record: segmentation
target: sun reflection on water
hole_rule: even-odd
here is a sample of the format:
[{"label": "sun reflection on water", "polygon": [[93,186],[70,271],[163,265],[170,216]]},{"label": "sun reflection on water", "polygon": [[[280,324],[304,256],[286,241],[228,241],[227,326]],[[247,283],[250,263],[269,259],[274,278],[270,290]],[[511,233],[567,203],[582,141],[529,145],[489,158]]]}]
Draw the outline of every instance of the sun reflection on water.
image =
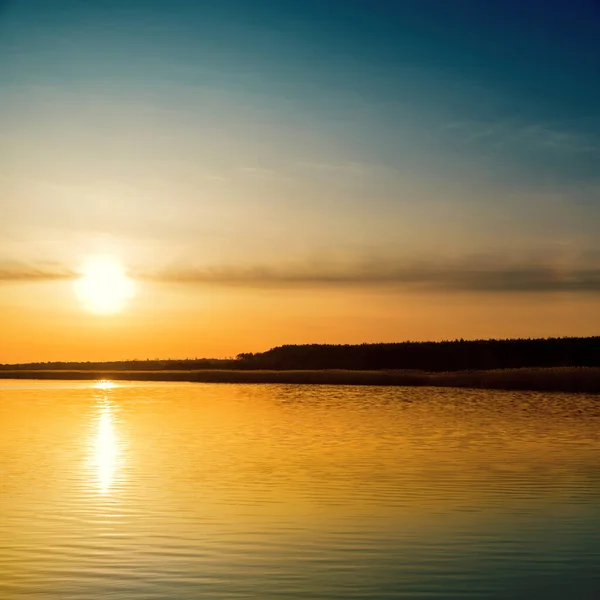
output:
[{"label": "sun reflection on water", "polygon": [[107,390],[115,388],[116,386],[115,382],[108,380],[99,380],[93,384],[93,388],[103,390]]},{"label": "sun reflection on water", "polygon": [[[98,489],[100,493],[107,494],[111,492],[119,462],[119,453],[117,436],[115,428],[114,419],[113,408],[107,395],[104,395],[97,420],[96,433],[94,439],[93,461],[96,472]],[[94,384],[94,388],[106,391],[115,387],[114,383],[110,381],[101,381]]]},{"label": "sun reflection on water", "polygon": [[110,407],[105,407],[102,412],[98,421],[97,433],[95,440],[95,465],[96,463],[99,490],[103,493],[109,493],[113,482],[117,464],[118,453],[115,433],[114,429],[112,412]]}]

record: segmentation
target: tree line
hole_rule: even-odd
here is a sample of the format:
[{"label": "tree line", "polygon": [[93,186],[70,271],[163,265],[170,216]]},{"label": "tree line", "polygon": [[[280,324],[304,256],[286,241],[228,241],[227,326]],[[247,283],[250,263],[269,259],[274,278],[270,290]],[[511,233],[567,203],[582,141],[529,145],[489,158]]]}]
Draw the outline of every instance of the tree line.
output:
[{"label": "tree line", "polygon": [[238,360],[230,359],[196,358],[192,359],[154,359],[110,361],[88,361],[82,362],[72,361],[40,362],[16,364],[0,364],[0,370],[80,370],[87,371],[100,370],[139,371],[186,370],[219,369],[230,368],[238,364]]},{"label": "tree line", "polygon": [[310,370],[333,369],[364,370],[416,370],[434,372],[499,369],[529,367],[600,367],[600,336],[583,337],[465,340],[430,342],[369,343],[354,345],[313,344],[299,345],[283,345],[260,353],[241,353],[234,359],[217,359],[207,358],[160,360],[138,360],[99,362],[43,362],[13,365],[0,365],[2,370],[97,370],[146,371],[227,369],[250,370]]},{"label": "tree line", "polygon": [[246,368],[269,369],[340,369],[363,370],[395,369],[418,370],[434,372],[468,370],[477,370],[534,367],[600,366],[600,336],[590,337],[569,337],[561,338],[462,340],[434,342],[410,342],[345,345],[316,344],[279,346],[262,353],[237,355],[238,361]]}]

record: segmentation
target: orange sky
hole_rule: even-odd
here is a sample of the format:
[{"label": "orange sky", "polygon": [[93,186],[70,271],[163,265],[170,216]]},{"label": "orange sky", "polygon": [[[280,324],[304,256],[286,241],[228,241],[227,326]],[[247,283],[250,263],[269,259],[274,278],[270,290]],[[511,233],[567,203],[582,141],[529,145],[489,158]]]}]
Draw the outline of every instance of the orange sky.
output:
[{"label": "orange sky", "polygon": [[596,330],[600,324],[595,298],[570,294],[496,294],[403,292],[396,289],[245,289],[205,285],[138,283],[136,293],[117,314],[97,314],[89,311],[77,296],[72,281],[3,284],[0,302],[0,363],[63,360],[111,360],[141,358],[228,357],[241,352],[265,350],[272,346],[287,343],[351,343],[424,339],[438,339],[560,335],[585,335]]},{"label": "orange sky", "polygon": [[[285,3],[262,12],[225,10],[220,3],[133,3],[130,10],[87,3],[34,1],[9,3],[0,12],[0,160],[0,362],[168,357],[229,356],[295,342],[366,342],[524,336],[596,335],[600,332],[599,157],[600,149],[593,53],[568,54],[576,47],[562,26],[548,36],[539,13],[524,29],[520,10],[511,24],[469,7],[451,11],[441,2],[443,28],[429,22],[434,14],[417,3],[396,3],[388,16],[365,6],[367,18],[354,22],[345,2],[335,6],[339,18],[319,24],[322,16],[303,2],[287,16]],[[82,303],[72,286],[98,256],[108,257],[134,280],[138,292],[117,313],[101,315],[89,310],[94,299],[119,287],[115,281],[92,282],[92,299]],[[507,62],[503,49],[512,42],[518,61]],[[568,62],[538,61],[552,51]],[[472,16],[485,32],[473,36]],[[598,43],[591,28],[588,43]]]}]

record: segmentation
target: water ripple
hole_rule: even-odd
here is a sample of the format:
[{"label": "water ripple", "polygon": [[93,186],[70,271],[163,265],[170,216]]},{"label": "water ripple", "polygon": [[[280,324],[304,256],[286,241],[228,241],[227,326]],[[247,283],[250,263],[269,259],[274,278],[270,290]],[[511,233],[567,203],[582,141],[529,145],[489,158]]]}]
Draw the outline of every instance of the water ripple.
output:
[{"label": "water ripple", "polygon": [[600,460],[600,402],[593,396],[499,391],[333,386],[46,382],[3,382],[0,394],[0,599],[85,600],[108,597],[123,600],[190,598],[364,599],[429,598],[600,598]]}]

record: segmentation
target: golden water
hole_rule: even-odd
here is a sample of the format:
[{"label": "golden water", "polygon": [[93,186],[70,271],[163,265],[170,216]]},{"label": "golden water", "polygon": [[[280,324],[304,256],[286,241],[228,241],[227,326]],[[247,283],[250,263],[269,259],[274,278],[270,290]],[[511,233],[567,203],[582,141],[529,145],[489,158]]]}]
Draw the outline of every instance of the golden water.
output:
[{"label": "golden water", "polygon": [[537,393],[377,387],[0,381],[0,599],[224,599],[567,598],[600,599],[600,398]]}]

